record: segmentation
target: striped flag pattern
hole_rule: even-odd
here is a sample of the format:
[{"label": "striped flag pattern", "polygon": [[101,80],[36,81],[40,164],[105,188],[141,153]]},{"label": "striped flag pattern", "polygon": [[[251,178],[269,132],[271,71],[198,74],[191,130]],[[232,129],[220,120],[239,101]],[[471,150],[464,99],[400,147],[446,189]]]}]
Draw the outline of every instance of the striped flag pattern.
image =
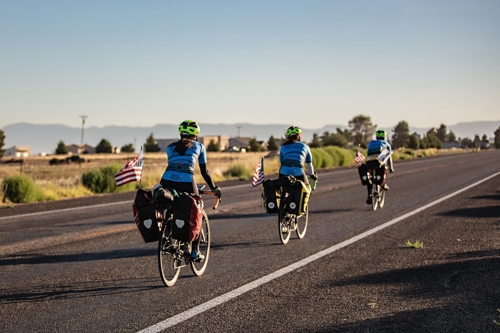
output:
[{"label": "striped flag pattern", "polygon": [[121,186],[134,181],[141,181],[143,162],[144,164],[144,156],[141,148],[139,155],[133,160],[127,163],[119,172],[115,174],[115,180],[117,186]]},{"label": "striped flag pattern", "polygon": [[264,172],[263,157],[259,162],[256,168],[252,181],[252,187],[254,187],[260,184],[264,181]]},{"label": "striped flag pattern", "polygon": [[361,164],[365,159],[365,156],[361,153],[359,149],[358,150],[355,157],[355,161],[357,164]]}]

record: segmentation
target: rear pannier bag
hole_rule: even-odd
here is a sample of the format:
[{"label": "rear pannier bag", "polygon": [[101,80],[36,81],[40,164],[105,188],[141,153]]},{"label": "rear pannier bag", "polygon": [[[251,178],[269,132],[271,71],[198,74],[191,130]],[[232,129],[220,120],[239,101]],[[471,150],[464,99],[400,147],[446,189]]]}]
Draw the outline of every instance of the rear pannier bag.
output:
[{"label": "rear pannier bag", "polygon": [[172,208],[173,215],[172,226],[172,236],[173,238],[183,242],[190,242],[196,239],[199,235],[201,228],[203,216],[203,202],[200,196],[193,195],[183,192],[178,195],[174,200]]},{"label": "rear pannier bag", "polygon": [[279,187],[276,187],[275,180],[265,180],[262,185],[262,195],[264,207],[267,213],[270,214],[279,213],[279,202],[280,198],[279,191]]},{"label": "rear pannier bag", "polygon": [[363,186],[365,186],[369,184],[370,180],[368,173],[369,170],[366,164],[361,164],[358,168],[358,172]]},{"label": "rear pannier bag", "polygon": [[306,211],[311,191],[311,187],[310,184],[307,184],[300,180],[296,180],[294,184],[290,184],[288,188],[289,195],[287,199],[287,203],[285,209],[286,212],[299,216],[303,215]]},{"label": "rear pannier bag", "polygon": [[375,170],[375,175],[373,180],[372,178],[372,182],[377,185],[382,185],[384,184],[386,179],[387,169],[383,166],[376,169]]},{"label": "rear pannier bag", "polygon": [[146,191],[142,189],[138,189],[136,195],[135,199],[132,206],[133,208],[134,219],[137,227],[145,243],[158,241],[160,233],[158,222],[156,217],[155,206],[154,200],[151,191]]}]

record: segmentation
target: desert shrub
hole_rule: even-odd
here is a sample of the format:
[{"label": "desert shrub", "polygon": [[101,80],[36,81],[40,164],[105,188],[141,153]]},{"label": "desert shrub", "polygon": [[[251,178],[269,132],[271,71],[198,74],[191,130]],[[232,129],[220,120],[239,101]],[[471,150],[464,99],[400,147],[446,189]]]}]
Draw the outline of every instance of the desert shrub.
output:
[{"label": "desert shrub", "polygon": [[255,170],[247,165],[241,164],[236,164],[232,166],[227,170],[226,174],[231,177],[235,177],[239,179],[240,180],[249,180],[253,175],[255,171]]},{"label": "desert shrub", "polygon": [[116,164],[102,167],[97,170],[93,170],[83,173],[82,178],[82,184],[94,193],[102,193],[121,192],[130,191],[136,188],[136,184],[134,182],[118,187],[116,184],[114,177],[117,172],[121,170],[121,166]]},{"label": "desert shrub", "polygon": [[313,156],[313,164],[314,168],[323,168],[330,167],[334,165],[334,161],[332,156],[328,154],[328,152],[323,148],[312,148],[311,152]]},{"label": "desert shrub", "polygon": [[351,166],[354,159],[355,154],[356,153],[351,150],[346,149],[336,146],[329,146],[324,148],[332,157],[334,162],[333,166]]},{"label": "desert shrub", "polygon": [[5,190],[4,195],[4,202],[6,198],[7,199],[14,203],[27,203],[40,201],[44,201],[44,195],[41,189],[35,184],[34,180],[27,176],[23,174],[17,175],[5,178],[2,186]]}]

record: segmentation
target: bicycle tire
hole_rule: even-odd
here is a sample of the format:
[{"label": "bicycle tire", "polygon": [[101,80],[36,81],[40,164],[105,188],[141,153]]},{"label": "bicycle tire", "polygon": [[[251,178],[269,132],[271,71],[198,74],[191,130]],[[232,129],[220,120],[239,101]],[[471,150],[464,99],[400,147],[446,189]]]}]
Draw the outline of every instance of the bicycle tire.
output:
[{"label": "bicycle tire", "polygon": [[178,242],[172,239],[169,230],[167,221],[162,224],[159,242],[158,243],[158,264],[161,278],[164,284],[168,287],[173,286],[176,282],[178,278],[180,271],[180,265],[177,265],[181,259],[178,255]]},{"label": "bicycle tire", "polygon": [[[295,217],[296,229],[296,233],[298,238],[300,239],[304,238],[304,237],[306,233],[308,222],[308,207],[309,205],[306,206],[306,211],[304,215],[300,217]],[[303,228],[302,226],[303,224]]]},{"label": "bicycle tire", "polygon": [[286,200],[284,198],[280,203],[280,207],[278,215],[278,225],[280,240],[282,244],[287,244],[289,240],[291,235],[291,231],[285,219],[286,213],[284,209]]},{"label": "bicycle tire", "polygon": [[379,207],[382,208],[383,208],[383,207],[385,203],[385,199],[386,191],[382,189],[381,188],[379,195]]},{"label": "bicycle tire", "polygon": [[[201,261],[196,261],[190,260],[190,266],[193,272],[197,276],[201,276],[206,270],[209,258],[210,250],[210,243],[211,239],[210,230],[210,226],[208,218],[205,212],[203,210],[203,215],[202,226],[200,232],[199,239],[199,243],[198,249],[201,254],[206,257]],[[190,250],[196,250],[195,248]]]},{"label": "bicycle tire", "polygon": [[375,185],[375,183],[372,188],[372,210],[375,211],[377,210],[379,202],[379,185]]}]

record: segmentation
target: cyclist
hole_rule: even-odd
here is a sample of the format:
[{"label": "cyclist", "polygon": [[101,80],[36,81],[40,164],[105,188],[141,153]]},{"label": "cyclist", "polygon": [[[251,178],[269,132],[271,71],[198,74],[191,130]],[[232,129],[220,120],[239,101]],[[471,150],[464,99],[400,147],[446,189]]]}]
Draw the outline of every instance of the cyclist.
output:
[{"label": "cyclist", "polygon": [[[388,186],[385,182],[385,175],[388,167],[391,174],[394,172],[392,157],[390,154],[391,152],[391,148],[390,144],[386,140],[387,133],[383,130],[377,130],[375,134],[376,139],[369,142],[367,148],[367,154],[366,163],[369,169],[377,168],[379,167],[384,168],[384,182],[383,186],[384,190],[389,190]],[[384,149],[387,149],[388,154],[389,154],[385,164],[380,164],[377,159]],[[367,185],[368,193],[368,197],[366,201],[367,205],[372,203],[372,187],[373,185],[370,181]]]},{"label": "cyclist", "polygon": [[285,141],[280,149],[280,160],[281,166],[279,170],[279,177],[286,177],[291,175],[309,185],[309,183],[304,170],[304,162],[306,165],[309,176],[316,181],[319,177],[314,171],[312,163],[312,155],[309,146],[304,143],[300,142],[302,133],[301,129],[295,126],[291,126],[287,129],[286,134],[287,140]]},{"label": "cyclist", "polygon": [[[187,192],[199,195],[198,188],[194,176],[195,164],[199,162],[200,171],[205,181],[212,191],[220,198],[221,192],[220,187],[215,185],[207,168],[207,156],[205,146],[197,141],[198,136],[200,132],[200,126],[194,120],[185,120],[179,126],[178,131],[180,134],[180,140],[172,143],[166,149],[168,160],[168,165],[161,179],[161,184],[163,188],[171,188],[179,192]],[[200,261],[205,257],[197,250],[193,250],[190,255],[192,259]],[[193,240],[192,249],[198,249],[198,245],[199,239]]]}]

